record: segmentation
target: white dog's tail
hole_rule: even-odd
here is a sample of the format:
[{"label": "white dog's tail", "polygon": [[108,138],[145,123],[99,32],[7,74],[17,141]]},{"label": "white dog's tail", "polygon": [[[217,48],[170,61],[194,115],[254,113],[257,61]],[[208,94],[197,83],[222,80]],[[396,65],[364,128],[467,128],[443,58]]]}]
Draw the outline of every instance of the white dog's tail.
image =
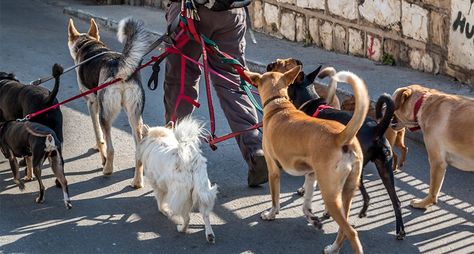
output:
[{"label": "white dog's tail", "polygon": [[147,51],[149,46],[150,38],[148,34],[145,30],[143,22],[136,20],[132,18],[124,18],[119,23],[117,35],[118,39],[124,46],[117,76],[122,77],[128,77],[133,74],[135,70],[141,62],[143,57]]},{"label": "white dog's tail", "polygon": [[183,163],[188,163],[191,159],[195,158],[194,153],[201,153],[199,148],[203,135],[204,127],[202,123],[190,117],[186,117],[176,123],[174,130],[174,134],[179,144],[178,154]]}]

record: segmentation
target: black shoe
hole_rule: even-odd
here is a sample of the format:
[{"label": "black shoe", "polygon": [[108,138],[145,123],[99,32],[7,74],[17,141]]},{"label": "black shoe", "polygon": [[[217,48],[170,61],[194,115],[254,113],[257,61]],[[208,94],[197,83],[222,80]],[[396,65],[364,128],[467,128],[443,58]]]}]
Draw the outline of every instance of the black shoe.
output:
[{"label": "black shoe", "polygon": [[248,186],[254,188],[252,187],[257,187],[262,184],[268,182],[268,171],[265,159],[263,155],[254,155],[251,160],[253,160],[252,161],[249,166],[248,181]]}]

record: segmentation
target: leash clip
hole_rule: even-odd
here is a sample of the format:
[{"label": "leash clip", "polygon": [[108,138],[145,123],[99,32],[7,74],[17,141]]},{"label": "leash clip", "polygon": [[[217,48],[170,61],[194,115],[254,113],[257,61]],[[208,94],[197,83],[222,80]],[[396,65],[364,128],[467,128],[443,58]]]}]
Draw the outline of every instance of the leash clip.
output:
[{"label": "leash clip", "polygon": [[21,118],[15,120],[18,122],[25,122],[30,120],[30,115],[29,114],[24,117],[25,118],[19,119]]},{"label": "leash clip", "polygon": [[214,139],[217,137],[214,135],[209,135],[207,139],[206,140],[206,141],[209,145],[212,151],[216,151],[217,150],[217,146],[215,144]]}]

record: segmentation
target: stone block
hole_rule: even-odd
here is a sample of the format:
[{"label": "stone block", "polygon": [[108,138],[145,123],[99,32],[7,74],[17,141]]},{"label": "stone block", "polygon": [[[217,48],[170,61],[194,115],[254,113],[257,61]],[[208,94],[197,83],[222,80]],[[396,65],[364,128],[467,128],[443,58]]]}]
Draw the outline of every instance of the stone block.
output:
[{"label": "stone block", "polygon": [[303,8],[312,9],[325,10],[325,0],[296,0],[296,6],[299,7]]},{"label": "stone block", "polygon": [[278,32],[280,27],[280,12],[279,8],[275,5],[274,5],[266,3],[264,5],[264,12],[265,22],[269,28],[266,29],[271,31],[268,32]]},{"label": "stone block", "polygon": [[345,19],[354,20],[358,18],[357,7],[357,1],[353,0],[328,0],[327,2],[330,13],[345,18]]},{"label": "stone block", "polygon": [[423,53],[421,51],[414,49],[409,52],[409,64],[411,67],[412,68],[418,70],[422,70],[421,60],[422,58]]},{"label": "stone block", "polygon": [[400,47],[399,61],[401,64],[402,65],[409,65],[410,59],[409,55],[410,49],[408,46],[403,43],[400,43],[399,49]]},{"label": "stone block", "polygon": [[390,39],[384,39],[383,46],[383,52],[388,54],[392,55],[396,62],[397,60],[397,63],[400,55],[400,43],[401,42]]},{"label": "stone block", "polygon": [[399,31],[400,27],[401,14],[400,7],[400,0],[365,0],[363,4],[358,7],[361,18],[362,17],[368,21],[376,24],[385,28],[391,29]]},{"label": "stone block", "polygon": [[318,19],[314,18],[310,18],[308,22],[308,26],[309,34],[313,43],[319,46],[321,46],[319,32],[319,28]]},{"label": "stone block", "polygon": [[280,34],[281,34],[287,39],[293,41],[295,40],[296,32],[296,30],[295,13],[287,12],[283,12],[281,16],[280,29]]},{"label": "stone block", "polygon": [[262,29],[265,25],[264,15],[262,2],[260,1],[254,1],[253,4],[253,27],[256,29]]},{"label": "stone block", "polygon": [[446,31],[448,26],[446,22],[447,20],[446,16],[443,14],[433,11],[432,11],[430,15],[430,34],[431,42],[435,44],[444,48],[446,44]]},{"label": "stone block", "polygon": [[403,0],[402,5],[402,17],[401,21],[402,27],[402,31],[403,35],[420,41],[427,42],[428,38],[428,10],[424,9],[416,4],[411,4]]},{"label": "stone block", "polygon": [[433,72],[433,60],[430,55],[425,53],[422,57],[421,59],[420,66],[421,69],[426,72]]},{"label": "stone block", "polygon": [[348,42],[349,53],[358,56],[364,56],[364,39],[363,32],[355,29],[349,28],[349,44]]},{"label": "stone block", "polygon": [[375,61],[380,61],[382,54],[382,43],[381,38],[371,34],[367,34],[366,39],[367,37],[366,46],[367,44],[367,49],[366,53],[367,57],[368,58]]},{"label": "stone block", "polygon": [[296,41],[300,42],[304,42],[307,38],[308,31],[307,30],[305,18],[302,16],[297,16],[296,19]]},{"label": "stone block", "polygon": [[334,30],[334,48],[336,52],[342,53],[346,54],[348,49],[347,49],[346,30],[343,26],[339,25],[335,25]]},{"label": "stone block", "polygon": [[[423,3],[430,5],[434,7],[441,8],[447,10],[449,9],[449,2],[451,1],[445,0],[422,0]],[[450,0],[453,1],[457,1],[455,0]]]},{"label": "stone block", "polygon": [[278,3],[285,3],[294,5],[296,2],[296,0],[277,0]]},{"label": "stone block", "polygon": [[333,49],[333,45],[332,30],[333,30],[331,22],[324,21],[320,24],[319,31],[319,35],[321,42],[322,46],[327,50],[331,50]]}]

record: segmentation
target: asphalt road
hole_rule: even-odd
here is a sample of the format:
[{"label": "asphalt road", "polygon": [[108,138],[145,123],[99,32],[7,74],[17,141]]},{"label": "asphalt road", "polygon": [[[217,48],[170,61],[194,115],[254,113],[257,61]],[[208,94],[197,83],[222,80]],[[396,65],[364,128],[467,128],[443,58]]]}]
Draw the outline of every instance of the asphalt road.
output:
[{"label": "asphalt road", "polygon": [[[261,221],[259,214],[270,207],[269,187],[251,189],[246,186],[247,169],[233,140],[219,144],[217,151],[212,151],[204,144],[203,149],[208,161],[208,170],[211,180],[220,186],[218,198],[211,220],[216,236],[216,245],[206,244],[201,218],[197,213],[192,216],[190,229],[187,234],[177,233],[174,225],[158,212],[151,190],[148,186],[139,190],[128,187],[133,176],[134,156],[133,142],[125,115],[121,114],[114,124],[113,135],[116,154],[114,174],[108,178],[102,175],[99,155],[91,149],[94,142],[92,127],[84,100],[80,99],[63,106],[65,140],[64,147],[65,168],[74,209],[66,210],[63,205],[61,192],[54,187],[54,178],[50,169],[46,164],[43,170],[43,177],[46,188],[46,202],[39,205],[34,202],[38,189],[37,182],[27,182],[25,191],[21,192],[14,186],[8,162],[0,156],[0,253],[248,253],[320,253],[324,246],[333,242],[338,226],[331,220],[325,221],[323,233],[306,224],[301,209],[302,199],[293,193],[303,182],[302,177],[282,176],[281,212],[274,222]],[[439,203],[425,211],[412,209],[408,205],[412,197],[423,197],[428,190],[429,174],[426,151],[422,145],[407,140],[409,154],[405,169],[396,175],[397,192],[401,201],[407,236],[404,241],[397,241],[394,236],[395,222],[392,207],[374,167],[370,165],[365,169],[364,176],[369,194],[372,198],[367,218],[358,219],[357,214],[362,204],[360,194],[356,193],[351,212],[350,223],[355,225],[366,253],[474,253],[474,197],[473,174],[448,168]],[[0,5],[0,71],[14,71],[20,80],[26,82],[50,74],[52,63],[59,62],[65,67],[73,64],[67,48],[67,16],[63,15],[62,8],[36,0],[1,0]],[[155,91],[146,90],[145,122],[152,126],[164,124],[162,101],[162,88]],[[72,72],[64,75],[58,98],[62,100],[77,93],[76,74]],[[100,33],[102,40],[111,48],[120,51],[121,47],[112,32],[102,29]],[[222,112],[216,104],[218,134],[228,133],[228,127]],[[324,209],[318,190],[314,196],[313,210],[320,215]],[[207,119],[206,101],[201,99],[202,106],[194,115],[203,120]],[[80,31],[87,31],[87,24],[76,20],[76,24]],[[350,246],[347,242],[341,252],[350,253]],[[146,80],[150,73],[149,68],[141,73]]]}]

